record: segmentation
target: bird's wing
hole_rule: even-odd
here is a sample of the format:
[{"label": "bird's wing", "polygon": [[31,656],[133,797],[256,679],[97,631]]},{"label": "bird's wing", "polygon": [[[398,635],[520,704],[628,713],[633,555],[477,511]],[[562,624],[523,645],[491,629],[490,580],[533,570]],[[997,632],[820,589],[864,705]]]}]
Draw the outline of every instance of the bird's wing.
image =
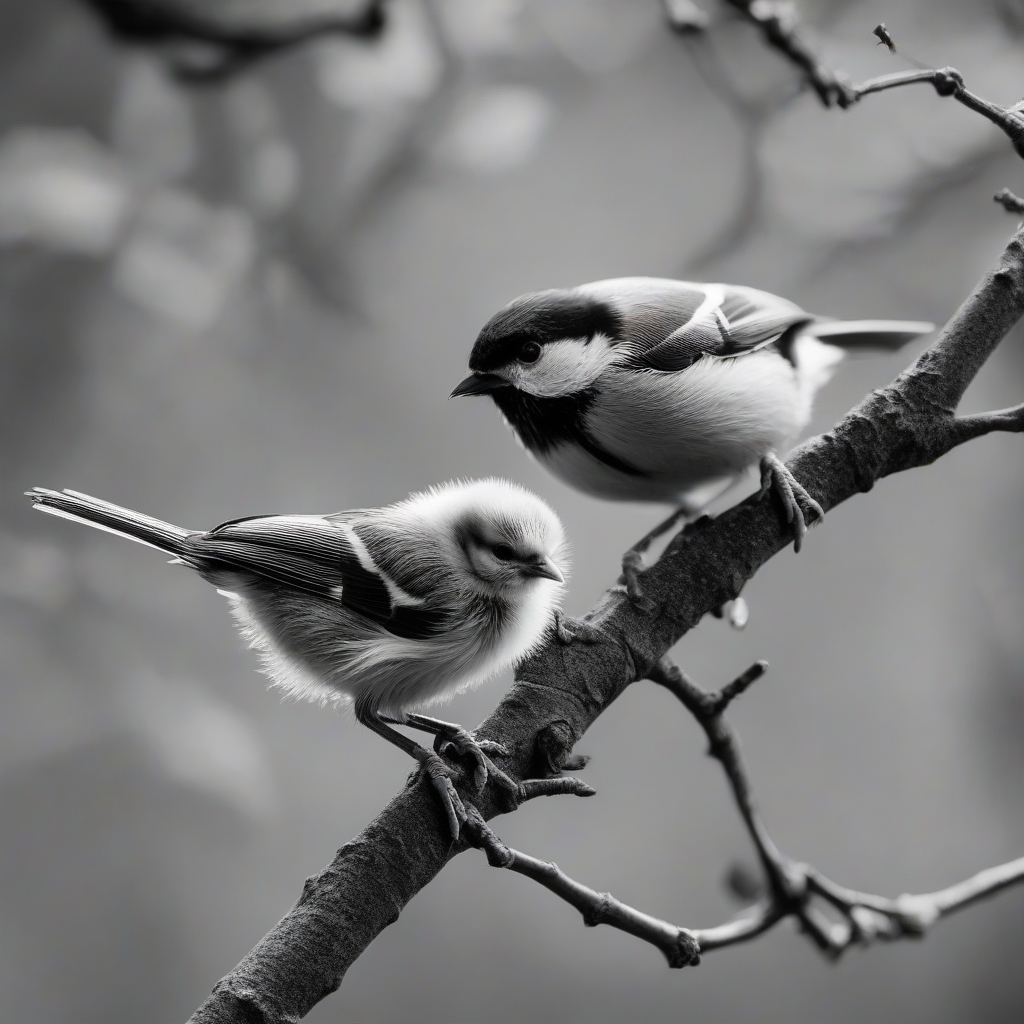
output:
[{"label": "bird's wing", "polygon": [[191,539],[195,553],[318,595],[341,601],[342,606],[376,622],[398,636],[421,639],[436,635],[449,623],[450,611],[408,594],[378,566],[357,534],[343,517],[293,516],[254,517],[227,522]]},{"label": "bird's wing", "polygon": [[[756,289],[725,284],[700,284],[685,282],[666,282],[665,299],[673,310],[690,315],[659,340],[654,340],[649,331],[641,331],[641,336],[629,342],[624,352],[624,363],[631,368],[670,371],[683,370],[705,355],[737,357],[770,345],[792,328],[813,321],[814,317],[786,299]],[[637,315],[643,323],[648,318],[645,307],[652,304],[650,299],[637,303],[629,315],[631,319]],[[694,298],[698,295],[699,303],[694,306]]]}]

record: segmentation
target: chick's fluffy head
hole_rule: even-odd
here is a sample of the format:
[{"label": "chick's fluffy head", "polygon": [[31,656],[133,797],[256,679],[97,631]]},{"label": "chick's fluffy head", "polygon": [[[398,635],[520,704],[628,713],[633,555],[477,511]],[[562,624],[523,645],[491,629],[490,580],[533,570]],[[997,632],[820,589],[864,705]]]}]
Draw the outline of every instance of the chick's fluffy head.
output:
[{"label": "chick's fluffy head", "polygon": [[561,585],[559,580],[539,578],[527,570],[545,564],[554,567],[564,580],[569,570],[568,552],[563,527],[557,515],[546,502],[517,484],[496,477],[482,480],[450,482],[411,496],[399,506],[402,512],[416,519],[442,541],[452,562],[483,582],[499,590],[525,585]]}]

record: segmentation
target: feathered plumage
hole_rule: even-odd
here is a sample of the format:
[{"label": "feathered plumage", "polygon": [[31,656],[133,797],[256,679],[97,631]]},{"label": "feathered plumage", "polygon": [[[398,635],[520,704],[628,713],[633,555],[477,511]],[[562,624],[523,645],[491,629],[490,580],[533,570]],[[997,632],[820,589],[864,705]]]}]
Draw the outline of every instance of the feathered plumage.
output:
[{"label": "feathered plumage", "polygon": [[[790,446],[810,420],[814,395],[830,378],[847,347],[894,349],[934,329],[930,323],[895,321],[832,321],[810,314],[786,299],[749,287],[648,278],[623,278],[521,296],[496,314],[482,329],[469,358],[471,373],[452,395],[489,394],[527,449],[552,472],[580,490],[606,499],[666,502],[697,510],[717,480],[724,484],[760,461],[773,476],[787,472],[774,454]],[[804,516],[799,507],[786,509],[796,521],[799,544]],[[790,478],[790,488],[807,506],[806,493]]]},{"label": "feathered plumage", "polygon": [[227,596],[246,637],[258,651],[273,682],[293,695],[334,703],[352,702],[358,719],[428,765],[452,821],[455,817],[438,757],[385,725],[390,720],[450,737],[477,759],[478,776],[492,765],[462,729],[409,713],[442,700],[519,661],[539,644],[558,605],[565,569],[564,533],[556,514],[535,495],[511,483],[493,479],[439,486],[390,506],[321,515],[274,515],[231,520],[208,531],[187,530],[77,492],[36,488],[28,493],[38,509],[157,547],[191,568]]}]

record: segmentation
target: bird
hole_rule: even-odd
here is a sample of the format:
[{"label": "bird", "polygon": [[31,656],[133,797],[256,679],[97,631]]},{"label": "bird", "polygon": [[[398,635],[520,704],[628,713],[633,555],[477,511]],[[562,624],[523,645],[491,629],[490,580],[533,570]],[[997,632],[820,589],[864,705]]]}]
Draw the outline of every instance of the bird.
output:
[{"label": "bird", "polygon": [[468,359],[470,372],[449,397],[489,395],[525,449],[560,480],[590,495],[611,500],[668,503],[677,509],[624,555],[623,574],[629,596],[640,601],[638,578],[644,552],[654,539],[699,512],[754,466],[761,468],[761,497],[772,490],[778,495],[799,552],[810,519],[823,518],[822,508],[793,477],[778,455],[792,445],[810,419],[815,393],[828,382],[847,349],[870,348],[893,350],[935,329],[931,322],[827,319],[808,312],[785,298],[747,286],[644,277],[627,277],[523,294],[498,311],[479,332]]},{"label": "bird", "polygon": [[[501,745],[476,738],[461,727],[418,712],[478,684],[537,650],[557,615],[569,564],[563,528],[557,514],[535,494],[509,481],[492,478],[438,485],[391,505],[322,515],[264,515],[231,520],[206,531],[184,529],[79,492],[38,487],[26,492],[38,510],[141,542],[173,556],[172,563],[189,566],[227,598],[241,632],[258,654],[272,683],[291,696],[352,708],[358,721],[417,760],[429,776],[443,806],[453,840],[457,840],[466,812],[441,754],[451,749],[473,762],[473,780],[479,793],[490,777],[501,786],[517,788],[488,756],[508,753]],[[431,751],[396,730],[397,724],[435,735]]]}]

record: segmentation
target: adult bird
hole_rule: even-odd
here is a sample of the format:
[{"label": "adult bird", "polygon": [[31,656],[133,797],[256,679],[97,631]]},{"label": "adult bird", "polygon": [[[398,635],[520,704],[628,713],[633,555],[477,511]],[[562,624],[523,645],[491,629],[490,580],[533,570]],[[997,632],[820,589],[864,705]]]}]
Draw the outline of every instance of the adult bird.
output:
[{"label": "adult bird", "polygon": [[320,515],[270,515],[231,520],[207,531],[187,530],[75,491],[38,488],[26,492],[39,510],[139,541],[173,555],[173,562],[190,567],[227,597],[241,631],[259,653],[270,680],[290,695],[330,704],[350,704],[359,721],[424,765],[442,802],[453,838],[458,839],[465,810],[450,778],[451,769],[435,750],[426,749],[392,727],[402,725],[434,734],[439,750],[447,743],[474,762],[474,781],[479,792],[490,774],[499,785],[516,788],[487,755],[505,753],[499,745],[477,740],[460,726],[417,713],[516,663],[539,645],[558,607],[566,570],[563,529],[555,512],[529,491],[499,479],[441,485],[389,506]]},{"label": "adult bird", "polygon": [[811,314],[784,298],[749,287],[636,277],[600,281],[573,288],[533,292],[513,300],[486,323],[472,348],[468,374],[451,395],[490,395],[526,449],[561,480],[589,494],[612,500],[664,502],[678,509],[628,552],[622,564],[628,591],[639,601],[637,578],[644,549],[682,518],[695,514],[752,466],[760,466],[762,496],[772,488],[781,500],[799,552],[810,517],[821,518],[824,512],[779,459],[809,422],[815,393],[829,380],[847,348],[894,349],[933,330],[931,323],[884,320],[834,321]]}]

